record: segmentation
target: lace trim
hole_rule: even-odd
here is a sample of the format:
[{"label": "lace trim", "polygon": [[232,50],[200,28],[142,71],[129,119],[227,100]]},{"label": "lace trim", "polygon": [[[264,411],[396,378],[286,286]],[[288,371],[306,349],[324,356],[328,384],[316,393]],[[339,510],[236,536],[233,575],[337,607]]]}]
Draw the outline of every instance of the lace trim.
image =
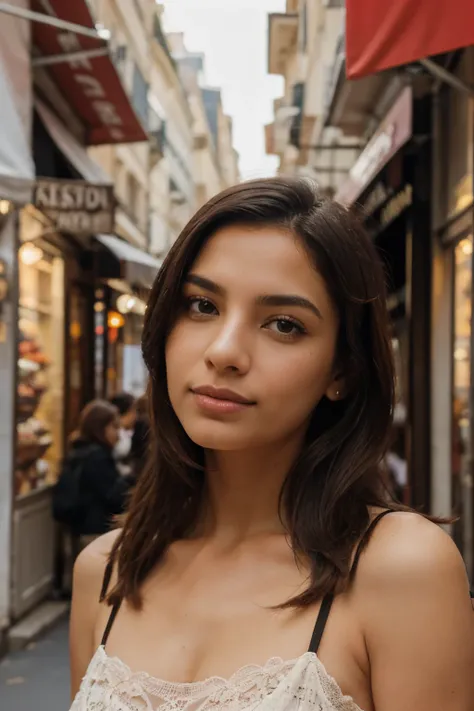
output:
[{"label": "lace trim", "polygon": [[263,665],[246,665],[227,679],[217,676],[191,683],[166,681],[152,676],[145,672],[133,672],[127,664],[117,657],[110,657],[102,645],[94,655],[71,711],[176,711],[232,711],[253,710],[259,705],[267,710],[266,702],[271,703],[271,711],[286,711],[297,708],[312,711],[362,711],[350,696],[344,696],[336,681],[329,675],[319,658],[311,651],[297,658],[285,661],[280,658],[272,658]]}]

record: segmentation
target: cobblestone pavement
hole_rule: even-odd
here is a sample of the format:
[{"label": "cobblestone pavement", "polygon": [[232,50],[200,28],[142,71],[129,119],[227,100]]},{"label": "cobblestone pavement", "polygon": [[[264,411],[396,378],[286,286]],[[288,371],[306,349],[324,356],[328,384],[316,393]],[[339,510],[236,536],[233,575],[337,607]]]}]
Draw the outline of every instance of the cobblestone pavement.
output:
[{"label": "cobblestone pavement", "polygon": [[0,661],[0,711],[68,711],[70,706],[69,691],[68,638],[68,623],[64,622],[26,650],[8,656]]}]

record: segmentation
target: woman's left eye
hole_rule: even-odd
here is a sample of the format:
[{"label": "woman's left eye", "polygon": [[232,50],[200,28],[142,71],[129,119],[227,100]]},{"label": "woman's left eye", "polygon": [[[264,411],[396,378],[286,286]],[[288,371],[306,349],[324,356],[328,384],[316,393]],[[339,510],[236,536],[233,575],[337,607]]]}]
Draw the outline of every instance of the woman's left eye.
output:
[{"label": "woman's left eye", "polygon": [[267,323],[265,327],[281,336],[288,338],[293,338],[306,333],[305,328],[299,322],[286,318],[278,318]]},{"label": "woman's left eye", "polygon": [[215,314],[217,310],[214,304],[209,300],[204,297],[192,297],[188,299],[188,310],[190,314],[197,316],[210,316]]}]

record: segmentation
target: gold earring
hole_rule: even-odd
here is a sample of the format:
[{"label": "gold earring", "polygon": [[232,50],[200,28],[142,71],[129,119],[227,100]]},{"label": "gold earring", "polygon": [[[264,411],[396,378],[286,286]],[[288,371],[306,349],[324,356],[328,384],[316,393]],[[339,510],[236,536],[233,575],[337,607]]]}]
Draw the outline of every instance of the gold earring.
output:
[{"label": "gold earring", "polygon": [[340,393],[340,392],[338,389],[336,392],[336,399],[339,399]]}]

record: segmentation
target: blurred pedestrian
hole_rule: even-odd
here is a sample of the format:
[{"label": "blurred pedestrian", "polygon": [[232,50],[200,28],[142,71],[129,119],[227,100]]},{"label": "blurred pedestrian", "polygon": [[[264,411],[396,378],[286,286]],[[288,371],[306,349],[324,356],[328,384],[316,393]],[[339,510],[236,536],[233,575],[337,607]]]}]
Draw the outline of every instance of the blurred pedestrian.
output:
[{"label": "blurred pedestrian", "polygon": [[113,451],[118,441],[120,425],[118,409],[106,401],[94,400],[86,406],[80,416],[79,429],[71,441],[54,494],[53,506],[56,520],[66,526],[73,535],[81,539],[81,544],[85,544],[93,538],[110,530],[115,516],[123,512],[127,501],[127,496],[132,482],[130,478],[121,476],[113,456]]},{"label": "blurred pedestrian", "polygon": [[139,479],[121,528],[98,540],[82,553],[76,567],[71,623],[73,711],[167,708],[182,709],[305,711],[395,711],[471,711],[474,694],[474,622],[465,567],[454,542],[434,522],[391,500],[381,482],[380,466],[390,445],[395,389],[382,266],[372,240],[352,213],[318,193],[309,181],[285,177],[240,184],[211,199],[185,227],[156,278],[147,307],[142,343],[150,378],[152,464]]},{"label": "blurred pedestrian", "polygon": [[131,455],[131,450],[132,440],[136,419],[136,399],[132,394],[124,392],[116,395],[110,398],[110,403],[119,411],[119,420],[120,424],[117,444],[114,448],[114,455],[119,471],[124,475],[132,474]]}]

